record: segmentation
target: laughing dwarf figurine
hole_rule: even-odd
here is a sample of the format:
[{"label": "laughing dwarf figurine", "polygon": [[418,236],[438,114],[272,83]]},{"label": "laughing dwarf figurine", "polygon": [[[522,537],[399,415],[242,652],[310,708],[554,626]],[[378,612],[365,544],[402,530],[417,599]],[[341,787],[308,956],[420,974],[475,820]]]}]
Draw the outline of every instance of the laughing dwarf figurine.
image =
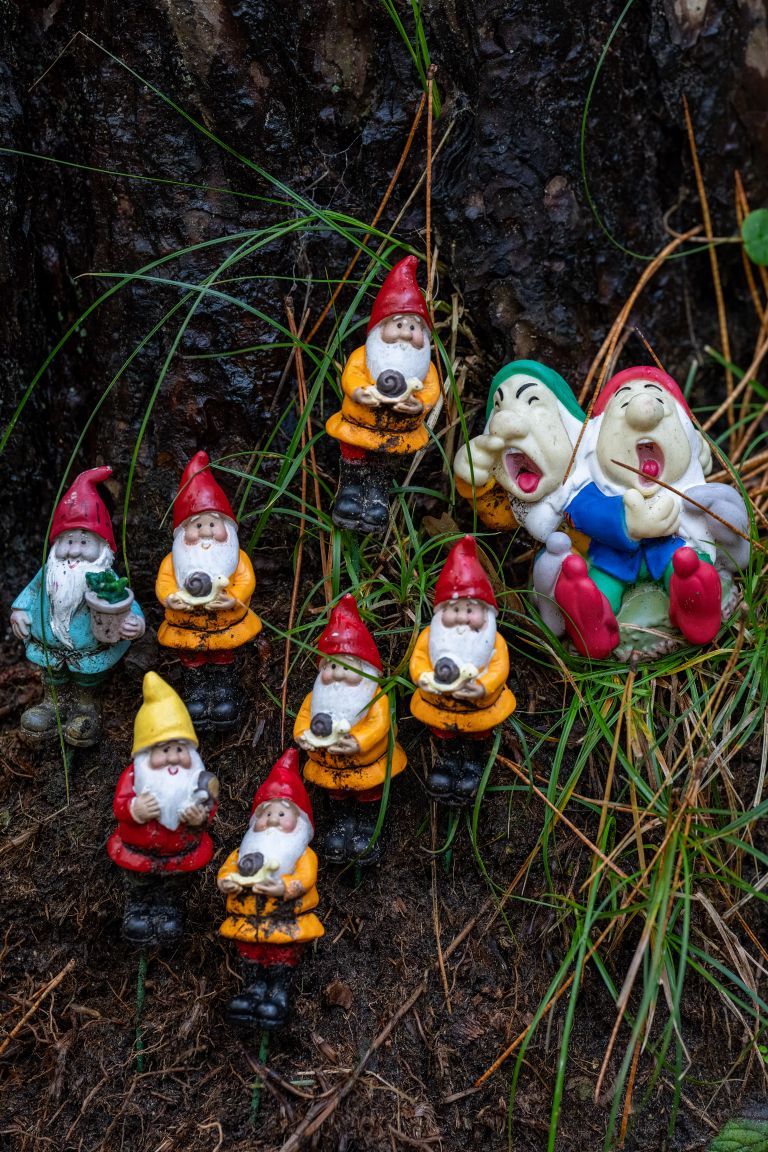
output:
[{"label": "laughing dwarf figurine", "polygon": [[333,799],[348,803],[338,805],[338,814],[322,841],[322,854],[329,862],[372,864],[380,859],[380,840],[369,850],[388,767],[392,778],[402,772],[407,763],[405,753],[395,739],[396,732],[387,696],[381,692],[382,662],[373,638],[361,619],[354,597],[347,593],[332,610],[328,624],[318,640],[319,671],[312,691],[305,699],[295,720],[294,739],[309,755],[303,772],[306,780],[327,791]]},{"label": "laughing dwarf figurine", "polygon": [[431,322],[425,301],[416,283],[417,257],[408,255],[390,270],[377,296],[369,320],[366,343],[353,352],[342,371],[343,408],[326,422],[326,432],[340,443],[341,457],[339,485],[332,514],[333,522],[339,527],[381,536],[387,527],[393,465],[423,449],[429,443],[425,419],[439,398],[441,388],[430,350]]},{"label": "laughing dwarf figurine", "polygon": [[244,967],[246,986],[226,1006],[230,1022],[275,1030],[286,1022],[290,1011],[290,991],[295,970],[307,945],[325,932],[313,910],[317,905],[317,856],[309,846],[314,830],[311,805],[298,771],[298,753],[293,748],[282,755],[255,794],[247,830],[239,847],[233,851],[219,871],[217,883],[220,891],[227,896],[227,918],[219,929],[221,935],[234,941]]},{"label": "laughing dwarf figurine", "polygon": [[239,681],[235,661],[237,651],[261,631],[261,621],[248,605],[255,588],[255,576],[249,556],[239,548],[238,528],[230,502],[210,470],[208,454],[200,450],[186,466],[173,507],[173,548],[160,565],[155,592],[166,613],[158,632],[159,644],[175,650],[184,669],[184,696],[196,729],[232,730],[237,725],[240,707]]},{"label": "laughing dwarf figurine", "polygon": [[488,577],[478,561],[475,539],[469,534],[453,546],[439,575],[434,594],[434,612],[431,624],[420,635],[410,661],[410,677],[418,687],[411,700],[411,713],[429,728],[433,737],[433,766],[426,780],[427,793],[434,799],[450,805],[466,805],[474,800],[489,753],[492,731],[515,710],[515,697],[506,685],[509,672],[508,646],[496,628],[497,603]]},{"label": "laughing dwarf figurine", "polygon": [[123,872],[126,897],[122,933],[129,943],[142,945],[174,943],[183,933],[182,896],[190,874],[206,866],[213,856],[213,843],[207,829],[215,814],[219,792],[218,779],[207,771],[197,750],[198,740],[188,712],[178,694],[154,672],[146,673],[143,684],[144,703],[135,717],[132,761],[120,776],[114,796],[114,813],[119,825],[107,843],[108,855]]}]

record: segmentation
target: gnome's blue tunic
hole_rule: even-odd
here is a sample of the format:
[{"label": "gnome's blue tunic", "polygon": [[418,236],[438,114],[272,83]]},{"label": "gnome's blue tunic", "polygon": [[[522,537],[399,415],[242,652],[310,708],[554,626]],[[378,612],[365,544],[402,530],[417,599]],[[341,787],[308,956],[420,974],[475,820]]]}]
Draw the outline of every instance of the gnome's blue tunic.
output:
[{"label": "gnome's blue tunic", "polygon": [[674,552],[685,545],[684,538],[674,535],[665,537],[634,540],[627,532],[623,498],[621,495],[611,496],[603,493],[593,481],[585,486],[566,507],[565,515],[575,528],[589,537],[588,558],[595,567],[626,583],[634,583],[638,578],[644,563],[653,580],[660,581],[665,577]]},{"label": "gnome's blue tunic", "polygon": [[[67,647],[53,632],[50,625],[50,602],[45,590],[45,574],[42,568],[12,604],[12,610],[24,610],[31,617],[31,632],[26,644],[26,656],[28,660],[55,675],[65,674],[65,668],[71,673],[90,677],[103,675],[116,665],[130,646],[130,640],[124,640],[112,645],[104,645],[97,641],[92,632],[90,611],[84,600],[72,615],[69,632],[73,647]],[[131,613],[143,619],[143,613],[135,599],[131,607]]]}]

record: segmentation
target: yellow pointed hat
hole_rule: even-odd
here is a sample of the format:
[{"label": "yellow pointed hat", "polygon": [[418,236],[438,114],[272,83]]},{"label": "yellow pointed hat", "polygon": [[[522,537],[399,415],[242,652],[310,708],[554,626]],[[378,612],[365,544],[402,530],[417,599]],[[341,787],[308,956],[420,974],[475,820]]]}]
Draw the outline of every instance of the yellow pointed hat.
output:
[{"label": "yellow pointed hat", "polygon": [[198,741],[188,711],[179,695],[155,672],[146,672],[143,682],[143,694],[144,702],[135,717],[132,756],[149,747],[175,739],[183,739],[198,747]]}]

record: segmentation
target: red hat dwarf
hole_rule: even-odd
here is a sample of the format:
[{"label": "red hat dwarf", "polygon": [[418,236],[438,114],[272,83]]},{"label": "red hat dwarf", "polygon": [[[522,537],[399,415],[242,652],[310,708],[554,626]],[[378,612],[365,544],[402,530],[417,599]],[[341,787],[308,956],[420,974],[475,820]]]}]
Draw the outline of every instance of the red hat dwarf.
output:
[{"label": "red hat dwarf", "polygon": [[184,470],[181,479],[178,493],[174,502],[173,526],[175,530],[190,517],[203,512],[217,512],[233,520],[236,519],[227,496],[214,477],[209,467],[209,455],[203,451],[198,451],[191,459]]},{"label": "red hat dwarf", "polygon": [[345,594],[332,611],[328,624],[317,641],[317,645],[321,658],[340,656],[352,657],[367,662],[381,672],[383,668],[380,656],[373,638],[360,617],[355,598],[350,594]]},{"label": "red hat dwarf", "polygon": [[443,603],[461,598],[474,599],[482,602],[497,611],[498,606],[491,584],[477,557],[476,541],[472,535],[467,535],[452,547],[436,583],[434,594],[434,606],[437,607]]},{"label": "red hat dwarf", "polygon": [[267,777],[257,790],[254,796],[251,811],[251,817],[261,804],[275,800],[291,801],[307,818],[314,829],[314,823],[311,803],[299,772],[299,758],[297,750],[292,748],[284,752],[274,765]]},{"label": "red hat dwarf", "polygon": [[62,498],[55,511],[50,532],[51,543],[63,532],[78,529],[91,531],[104,540],[112,551],[116,550],[114,532],[107,508],[96,486],[112,477],[112,468],[106,465],[85,471],[78,475],[74,482]]},{"label": "red hat dwarf", "polygon": [[432,326],[424,298],[417,284],[416,277],[418,262],[415,256],[409,255],[397,263],[387,275],[374,302],[367,329],[369,333],[378,324],[390,316],[398,314],[414,314],[419,316],[430,330]]},{"label": "red hat dwarf", "polygon": [[599,395],[592,411],[593,416],[600,416],[604,411],[608,403],[619,389],[637,380],[644,380],[658,385],[672,397],[682,407],[689,418],[693,419],[689,406],[679,386],[673,378],[663,371],[655,367],[649,366],[638,366],[628,368],[613,376],[604,386]]}]

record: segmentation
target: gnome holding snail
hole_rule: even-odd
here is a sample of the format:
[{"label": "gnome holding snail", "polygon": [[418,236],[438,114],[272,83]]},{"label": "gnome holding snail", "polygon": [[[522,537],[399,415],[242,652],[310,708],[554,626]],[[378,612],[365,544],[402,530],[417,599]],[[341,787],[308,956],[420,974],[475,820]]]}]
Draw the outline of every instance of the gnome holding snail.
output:
[{"label": "gnome holding snail", "polygon": [[326,422],[326,432],[340,443],[341,456],[339,485],[332,514],[333,521],[338,527],[376,535],[384,533],[388,522],[392,463],[405,459],[425,447],[429,439],[424,420],[440,396],[439,378],[430,354],[431,319],[416,280],[417,258],[408,255],[391,269],[377,295],[369,321],[366,342],[352,353],[342,372],[343,407]]},{"label": "gnome holding snail", "polygon": [[249,605],[256,583],[251,561],[239,545],[237,524],[230,502],[210,470],[208,455],[201,450],[190,460],[183,473],[173,512],[173,550],[161,563],[156,582],[156,594],[166,613],[158,632],[159,644],[175,650],[184,670],[184,695],[192,720],[198,730],[230,730],[238,724],[240,697],[235,661],[237,651],[261,632],[261,622]]},{"label": "gnome holding snail", "polygon": [[435,585],[433,619],[420,635],[410,661],[410,676],[418,687],[411,700],[411,713],[431,730],[434,742],[433,766],[426,780],[427,793],[436,800],[455,807],[473,802],[489,753],[489,742],[495,728],[515,710],[515,697],[506,685],[509,672],[508,646],[496,628],[497,602],[488,578],[479,562],[474,537],[467,535],[453,546]]},{"label": "gnome holding snail", "polygon": [[[27,658],[41,669],[44,699],[26,710],[21,717],[21,734],[27,743],[38,746],[57,739],[57,711],[66,743],[80,748],[97,744],[101,734],[101,693],[111,672],[131,645],[146,630],[143,615],[131,592],[112,572],[116,545],[110,516],[98,487],[111,477],[112,469],[104,465],[79,474],[53,513],[47,562],[12,604],[11,625],[15,636],[25,644]],[[119,603],[102,602],[91,590],[95,583],[103,588],[110,582],[119,588]],[[104,631],[97,626],[106,620]]]},{"label": "gnome holding snail", "polygon": [[227,917],[219,929],[221,935],[234,941],[245,971],[245,988],[228,1002],[227,1013],[230,1022],[270,1030],[284,1025],[290,1013],[290,994],[294,972],[308,944],[325,933],[314,911],[319,901],[316,886],[317,857],[309,845],[314,831],[311,805],[298,771],[298,753],[293,748],[281,756],[255,794],[248,826],[239,848],[234,850],[220,869],[217,882],[220,891],[227,897]]},{"label": "gnome holding snail", "polygon": [[197,750],[198,740],[188,712],[178,694],[154,672],[146,673],[143,684],[144,701],[135,718],[132,760],[118,781],[114,798],[114,813],[118,824],[107,845],[108,856],[123,870],[126,897],[122,931],[125,939],[134,945],[159,945],[176,942],[183,933],[181,898],[190,874],[206,866],[213,856],[213,843],[207,829],[215,814],[219,792],[218,778],[207,771]]},{"label": "gnome holding snail", "polygon": [[382,661],[373,638],[361,619],[354,597],[347,593],[333,609],[327,626],[317,641],[320,668],[312,691],[305,699],[295,720],[294,739],[309,755],[303,772],[306,780],[327,791],[338,803],[336,818],[323,837],[322,854],[329,862],[371,864],[380,860],[380,840],[369,848],[375,829],[379,802],[388,770],[393,778],[405,769],[406,754],[396,741],[388,697],[381,691]]}]

